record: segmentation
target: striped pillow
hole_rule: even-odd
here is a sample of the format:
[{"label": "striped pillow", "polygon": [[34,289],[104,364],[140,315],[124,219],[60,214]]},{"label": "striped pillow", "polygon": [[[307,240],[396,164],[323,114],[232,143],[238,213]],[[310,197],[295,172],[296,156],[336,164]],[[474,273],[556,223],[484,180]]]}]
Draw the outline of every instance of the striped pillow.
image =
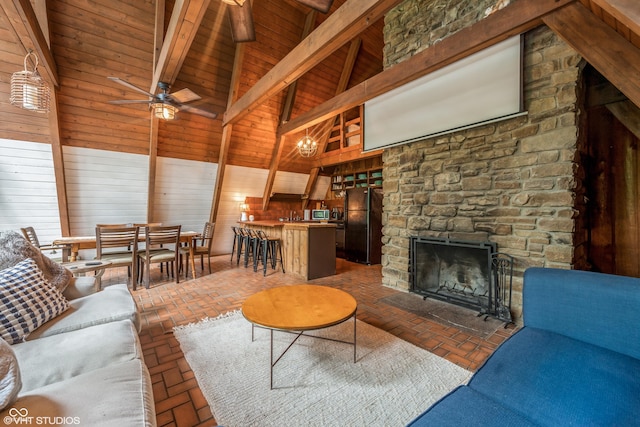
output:
[{"label": "striped pillow", "polygon": [[27,258],[10,268],[0,271],[0,336],[11,345],[23,341],[27,335],[43,324],[59,315],[68,309],[69,304],[65,297],[54,287],[46,281],[41,270],[33,259]]}]

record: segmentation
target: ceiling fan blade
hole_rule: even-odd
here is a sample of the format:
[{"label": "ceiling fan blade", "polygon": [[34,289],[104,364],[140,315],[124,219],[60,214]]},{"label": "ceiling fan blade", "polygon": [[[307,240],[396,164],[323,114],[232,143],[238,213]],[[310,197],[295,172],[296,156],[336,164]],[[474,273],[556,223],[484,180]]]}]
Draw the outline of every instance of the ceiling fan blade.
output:
[{"label": "ceiling fan blade", "polygon": [[302,4],[318,11],[326,14],[330,9],[334,0],[296,0]]},{"label": "ceiling fan blade", "polygon": [[186,105],[181,105],[179,108],[180,111],[184,111],[195,114],[199,115],[213,119],[217,118],[218,114],[197,108]]},{"label": "ceiling fan blade", "polygon": [[201,97],[189,89],[185,88],[170,94],[170,98],[180,103],[185,103],[195,101],[201,99]]},{"label": "ceiling fan blade", "polygon": [[147,103],[149,103],[152,101],[149,99],[145,100],[113,100],[107,101],[111,104],[117,104],[115,105],[126,104]]},{"label": "ceiling fan blade", "polygon": [[130,83],[117,77],[106,77],[109,79],[114,82],[118,83],[127,87],[133,90],[148,96],[152,98],[154,97],[154,95]]},{"label": "ceiling fan blade", "polygon": [[252,16],[251,1],[247,1],[241,6],[237,6],[229,5],[227,8],[233,38],[234,42],[247,42],[256,40],[255,30]]}]

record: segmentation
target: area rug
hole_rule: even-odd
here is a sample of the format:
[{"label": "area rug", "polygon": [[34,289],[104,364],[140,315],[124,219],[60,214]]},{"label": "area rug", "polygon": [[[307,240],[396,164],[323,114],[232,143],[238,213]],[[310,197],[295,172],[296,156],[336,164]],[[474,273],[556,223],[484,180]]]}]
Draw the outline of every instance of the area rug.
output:
[{"label": "area rug", "polygon": [[492,335],[496,330],[505,326],[505,322],[492,317],[478,316],[478,312],[470,309],[442,301],[428,298],[426,300],[422,297],[413,293],[400,292],[387,297],[382,298],[378,301],[404,310],[422,317],[433,320],[441,324],[454,327],[468,333],[485,339]]},{"label": "area rug", "polygon": [[[268,330],[255,328],[255,339],[252,343],[252,326],[239,312],[233,312],[221,318],[204,320],[174,329],[174,333],[217,422],[226,427],[271,426],[404,426],[441,397],[470,378],[470,372],[448,361],[363,322],[357,321],[357,362],[353,361],[353,347],[347,344],[306,337],[299,339],[276,365],[273,372],[274,390],[270,390],[270,343]],[[342,324],[312,333],[335,339],[351,340],[353,336],[353,321],[349,320]],[[283,332],[274,332],[275,354],[280,354],[291,342],[293,335]]]}]

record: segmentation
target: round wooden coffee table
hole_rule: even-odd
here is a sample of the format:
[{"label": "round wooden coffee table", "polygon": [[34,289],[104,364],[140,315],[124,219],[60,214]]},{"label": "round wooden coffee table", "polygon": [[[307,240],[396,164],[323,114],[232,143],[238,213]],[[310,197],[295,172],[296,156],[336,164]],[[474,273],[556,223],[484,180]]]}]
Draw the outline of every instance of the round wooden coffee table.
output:
[{"label": "round wooden coffee table", "polygon": [[[304,335],[310,337],[345,343],[353,345],[354,351],[354,364],[356,360],[356,317],[357,303],[354,297],[347,293],[338,289],[324,286],[301,284],[299,285],[285,286],[268,289],[254,294],[243,303],[242,312],[245,318],[255,326],[270,329],[271,361],[271,388],[273,388],[273,368],[299,338]],[[353,341],[345,341],[305,334],[304,332],[330,327],[344,322],[350,318],[354,319]],[[273,330],[289,332],[295,334],[295,339],[274,362],[273,336]]]}]

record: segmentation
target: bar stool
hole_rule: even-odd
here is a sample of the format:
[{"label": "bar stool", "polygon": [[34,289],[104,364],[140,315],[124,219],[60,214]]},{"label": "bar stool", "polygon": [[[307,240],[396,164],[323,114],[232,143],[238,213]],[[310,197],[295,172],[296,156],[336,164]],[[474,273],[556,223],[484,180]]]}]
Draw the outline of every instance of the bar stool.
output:
[{"label": "bar stool", "polygon": [[242,236],[240,232],[238,227],[232,226],[231,226],[233,233],[234,233],[232,250],[230,262],[232,263],[233,261],[234,255],[236,252],[240,253],[242,242]]},{"label": "bar stool", "polygon": [[280,262],[283,274],[285,273],[284,269],[282,253],[281,248],[280,239],[276,238],[272,238],[267,236],[263,241],[262,248],[263,246],[263,258],[264,262],[263,269],[263,275],[266,276],[268,262],[270,261],[272,269],[275,270],[278,262]]},{"label": "bar stool", "polygon": [[246,230],[243,228],[237,227],[236,230],[238,233],[236,239],[237,237],[237,245],[236,264],[239,265],[241,256],[243,255],[245,250],[246,250],[246,245],[247,239]]},{"label": "bar stool", "polygon": [[243,230],[245,234],[244,247],[244,267],[247,268],[249,264],[249,259],[254,258],[254,254],[256,251],[256,246],[258,243],[258,237],[254,229],[247,228]]},{"label": "bar stool", "polygon": [[253,246],[253,262],[254,272],[257,272],[258,265],[261,260],[263,264],[266,262],[264,254],[264,246],[266,243],[267,236],[265,232],[261,230],[256,230],[255,232],[257,240]]}]

